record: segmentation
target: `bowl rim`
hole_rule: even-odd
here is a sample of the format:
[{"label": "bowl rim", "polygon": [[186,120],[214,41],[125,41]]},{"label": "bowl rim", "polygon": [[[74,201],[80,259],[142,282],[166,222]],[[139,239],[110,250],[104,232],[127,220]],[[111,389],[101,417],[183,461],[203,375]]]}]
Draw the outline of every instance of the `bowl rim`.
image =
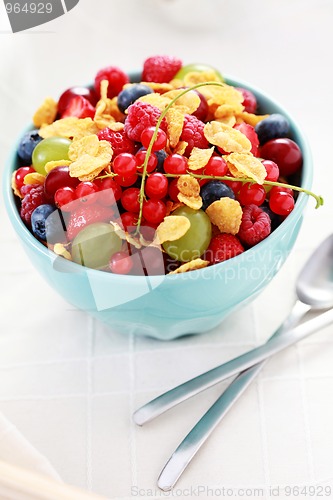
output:
[{"label": "bowl rim", "polygon": [[[2,178],[3,182],[3,195],[8,215],[14,228],[18,234],[27,244],[46,257],[53,259],[61,258],[64,271],[69,273],[82,274],[89,272],[92,277],[96,272],[100,280],[102,275],[107,279],[124,282],[124,278],[134,284],[139,280],[147,278],[151,281],[160,280],[162,276],[169,281],[179,279],[190,279],[194,272],[197,279],[204,273],[207,280],[207,272],[211,271],[212,277],[228,266],[236,266],[246,260],[252,260],[255,252],[268,250],[293,223],[299,219],[308,201],[308,194],[301,192],[298,196],[293,210],[288,216],[269,236],[253,247],[248,249],[240,255],[206,268],[194,270],[189,273],[172,274],[152,276],[118,275],[85,267],[58,256],[44,245],[30,232],[21,219],[15,203],[15,197],[12,190],[11,183],[12,174],[17,166],[17,149],[23,134],[34,128],[31,124],[24,128],[14,143],[4,167]],[[313,177],[313,167],[311,150],[307,139],[302,129],[297,122],[282,105],[259,88],[241,79],[225,74],[225,83],[238,87],[242,87],[253,92],[259,101],[267,101],[277,108],[288,120],[293,134],[297,136],[297,143],[303,152],[303,163],[301,177],[301,186],[307,189],[311,188]],[[127,72],[133,82],[140,81],[141,71]]]}]

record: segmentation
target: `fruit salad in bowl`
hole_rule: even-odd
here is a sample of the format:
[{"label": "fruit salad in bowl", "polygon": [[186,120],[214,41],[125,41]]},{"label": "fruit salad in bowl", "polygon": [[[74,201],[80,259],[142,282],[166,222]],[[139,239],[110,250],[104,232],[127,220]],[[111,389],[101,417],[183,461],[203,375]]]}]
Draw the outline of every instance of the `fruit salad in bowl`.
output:
[{"label": "fruit salad in bowl", "polygon": [[144,61],[142,72],[128,74],[118,67],[106,67],[98,72],[92,85],[66,89],[57,101],[47,97],[33,116],[33,123],[19,139],[5,172],[5,199],[9,215],[24,247],[39,271],[68,301],[119,330],[165,339],[208,330],[220,323],[226,315],[255,297],[276,273],[287,256],[296,238],[307,198],[312,195],[320,206],[322,199],[310,192],[312,173],[311,157],[302,132],[285,110],[264,94],[241,82],[223,77],[217,69],[207,65],[183,64],[177,57],[155,56]]}]

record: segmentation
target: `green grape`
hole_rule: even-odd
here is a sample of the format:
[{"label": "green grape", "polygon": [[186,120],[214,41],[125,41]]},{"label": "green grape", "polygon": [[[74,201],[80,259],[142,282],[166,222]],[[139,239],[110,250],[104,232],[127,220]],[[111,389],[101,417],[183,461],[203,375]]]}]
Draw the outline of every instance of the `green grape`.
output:
[{"label": "green grape", "polygon": [[212,231],[211,223],[209,218],[203,210],[195,210],[188,207],[180,207],[173,212],[172,215],[183,216],[187,217],[192,224],[186,234],[176,241],[168,241],[163,244],[164,249],[170,257],[181,262],[187,262],[201,256],[208,247],[211,239]]},{"label": "green grape", "polygon": [[32,160],[33,166],[37,172],[41,174],[46,175],[45,168],[46,163],[50,161],[63,160],[68,160],[68,151],[71,141],[68,139],[60,137],[52,137],[43,140],[39,143],[38,143],[33,152],[32,156]]},{"label": "green grape", "polygon": [[84,266],[95,269],[101,269],[108,265],[110,257],[115,253],[121,250],[122,245],[122,241],[116,234],[112,226],[107,223],[98,222],[87,226],[79,232],[73,241],[72,246],[72,257],[73,261]]},{"label": "green grape", "polygon": [[199,72],[214,71],[222,83],[224,79],[221,73],[215,68],[213,66],[199,63],[192,63],[194,64],[189,64],[182,67],[175,76],[176,77],[173,78],[182,80],[185,76],[187,74],[191,72]]}]

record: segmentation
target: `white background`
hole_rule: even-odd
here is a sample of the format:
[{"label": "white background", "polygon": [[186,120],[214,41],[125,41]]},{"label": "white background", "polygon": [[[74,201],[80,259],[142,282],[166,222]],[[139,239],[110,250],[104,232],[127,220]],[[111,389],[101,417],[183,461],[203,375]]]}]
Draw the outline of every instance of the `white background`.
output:
[{"label": "white background", "polygon": [[[204,62],[214,64],[224,73],[236,76],[261,88],[281,102],[302,126],[310,142],[314,158],[315,176],[313,189],[325,197],[325,206],[316,212],[310,200],[302,230],[294,251],[279,274],[256,302],[230,318],[212,333],[168,343],[122,337],[73,310],[43,282],[23,253],[8,221],[1,200],[0,267],[0,410],[49,460],[65,481],[102,494],[109,498],[129,498],[134,485],[146,491],[155,487],[158,473],[177,444],[220,391],[219,387],[190,401],[142,429],[133,427],[130,416],[134,409],[164,389],[247,350],[265,340],[286,314],[293,301],[293,287],[298,269],[318,242],[331,232],[333,212],[332,191],[332,127],[333,105],[332,90],[333,4],[331,0],[206,0],[80,0],[79,5],[64,17],[25,33],[11,34],[1,3],[0,12],[0,170],[4,165],[11,145],[44,97],[50,95],[57,98],[67,87],[92,81],[97,70],[106,65],[118,65],[127,70],[140,68],[145,58],[155,54],[175,54],[186,62]],[[249,488],[271,485],[333,484],[333,356],[332,327],[275,358],[267,367],[204,447],[178,485],[181,490],[191,486]]]}]

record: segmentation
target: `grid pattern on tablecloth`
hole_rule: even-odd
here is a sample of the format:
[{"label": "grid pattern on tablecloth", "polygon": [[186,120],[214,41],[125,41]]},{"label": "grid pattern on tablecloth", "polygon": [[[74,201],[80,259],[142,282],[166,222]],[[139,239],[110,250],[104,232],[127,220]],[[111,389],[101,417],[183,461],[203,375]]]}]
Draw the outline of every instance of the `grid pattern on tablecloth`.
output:
[{"label": "grid pattern on tablecloth", "polygon": [[[4,252],[15,252],[15,263],[2,267],[2,306],[0,344],[0,409],[49,460],[65,481],[102,494],[109,498],[151,497],[158,473],[179,442],[227,384],[223,383],[186,402],[142,428],[135,427],[130,418],[134,409],[166,389],[245,351],[264,341],[283,318],[293,301],[292,285],[298,271],[310,251],[302,239],[279,274],[255,302],[229,318],[219,327],[205,335],[188,337],[165,343],[151,339],[118,335],[84,314],[71,308],[45,285],[18,249],[10,230],[4,244]],[[264,488],[274,485],[333,484],[333,438],[329,431],[333,415],[332,395],[333,385],[333,342],[331,327],[276,356],[247,391],[207,442],[177,485],[179,491],[200,487],[205,488],[199,498],[211,497],[209,489],[234,488]],[[325,235],[324,224],[318,231],[318,238]]]}]

